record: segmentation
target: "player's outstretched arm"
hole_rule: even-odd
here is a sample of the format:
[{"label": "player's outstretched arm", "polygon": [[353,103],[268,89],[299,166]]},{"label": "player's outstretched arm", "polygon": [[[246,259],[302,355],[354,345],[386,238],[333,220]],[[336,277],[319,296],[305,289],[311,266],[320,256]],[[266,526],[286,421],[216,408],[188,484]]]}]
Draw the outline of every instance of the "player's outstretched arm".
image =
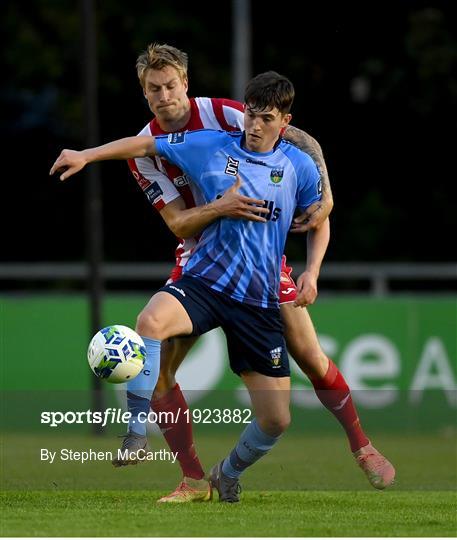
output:
[{"label": "player's outstretched arm", "polygon": [[104,145],[80,151],[70,150],[63,150],[51,168],[50,174],[61,172],[60,180],[65,180],[80,171],[87,164],[93,162],[107,160],[122,160],[137,157],[144,157],[148,155],[156,155],[155,137],[139,136],[135,136],[113,141]]},{"label": "player's outstretched arm", "polygon": [[187,238],[195,236],[199,234],[210,224],[219,218],[226,217],[251,221],[266,222],[266,219],[259,214],[265,215],[269,213],[269,209],[263,207],[264,201],[244,196],[238,192],[242,181],[238,174],[236,180],[221,198],[202,206],[186,209],[184,201],[181,196],[165,206],[160,212],[167,225],[174,234],[180,238]]},{"label": "player's outstretched arm", "polygon": [[289,126],[285,129],[284,138],[292,142],[302,150],[310,155],[316,164],[321,175],[322,189],[322,200],[310,207],[301,215],[293,220],[291,232],[303,233],[315,227],[319,227],[329,215],[333,207],[333,198],[327,168],[321,147],[317,141],[307,133],[293,126]]},{"label": "player's outstretched arm", "polygon": [[306,270],[297,278],[297,290],[298,294],[294,303],[295,306],[305,306],[314,303],[317,296],[317,281],[324,256],[327,249],[330,237],[330,223],[328,217],[319,227],[315,228],[308,232],[307,243],[307,259]]}]

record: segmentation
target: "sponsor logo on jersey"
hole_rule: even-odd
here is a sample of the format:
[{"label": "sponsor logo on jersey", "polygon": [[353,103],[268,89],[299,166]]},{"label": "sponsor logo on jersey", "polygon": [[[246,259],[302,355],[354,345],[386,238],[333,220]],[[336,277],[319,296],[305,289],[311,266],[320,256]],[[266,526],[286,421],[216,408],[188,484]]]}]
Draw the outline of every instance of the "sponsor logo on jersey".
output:
[{"label": "sponsor logo on jersey", "polygon": [[[135,169],[131,167],[131,170],[132,174],[139,185],[144,192],[151,184],[152,183],[148,180]],[[132,162],[134,163],[134,160],[129,160],[129,163]],[[136,168],[136,165],[131,166],[135,166]]]},{"label": "sponsor logo on jersey", "polygon": [[278,207],[275,207],[275,202],[270,200],[264,200],[264,202],[263,207],[268,209],[269,213],[264,216],[268,221],[270,220],[273,222],[277,221],[280,216],[282,210]]},{"label": "sponsor logo on jersey", "polygon": [[246,161],[246,163],[259,165],[264,166],[268,166],[265,162],[258,160],[253,159],[251,158],[247,158]]},{"label": "sponsor logo on jersey", "polygon": [[168,140],[169,144],[180,144],[184,143],[185,139],[185,132],[177,132],[175,133],[170,133],[168,136]]},{"label": "sponsor logo on jersey", "polygon": [[151,182],[141,175],[137,178],[137,181],[142,190],[145,191],[151,184]]},{"label": "sponsor logo on jersey", "polygon": [[273,368],[277,368],[281,367],[282,350],[282,346],[269,351],[271,352],[270,353],[271,359],[271,364]]},{"label": "sponsor logo on jersey", "polygon": [[225,170],[225,173],[229,175],[235,176],[238,174],[239,160],[234,159],[230,156],[228,156],[227,162]]},{"label": "sponsor logo on jersey", "polygon": [[153,204],[157,203],[160,199],[162,199],[163,194],[162,190],[157,182],[153,182],[148,188],[146,188],[144,192],[150,202]]},{"label": "sponsor logo on jersey", "polygon": [[190,182],[190,180],[188,176],[184,174],[185,175],[177,176],[177,177],[173,179],[173,182],[176,187],[182,187],[189,184]]},{"label": "sponsor logo on jersey", "polygon": [[279,184],[282,181],[284,173],[284,169],[272,169],[270,176],[271,181],[275,184]]}]

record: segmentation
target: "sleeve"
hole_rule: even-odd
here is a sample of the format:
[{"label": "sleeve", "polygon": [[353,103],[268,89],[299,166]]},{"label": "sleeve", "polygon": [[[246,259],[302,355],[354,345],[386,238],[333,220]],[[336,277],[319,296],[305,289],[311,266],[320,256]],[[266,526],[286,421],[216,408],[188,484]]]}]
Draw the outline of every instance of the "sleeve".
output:
[{"label": "sleeve", "polygon": [[191,177],[194,181],[198,182],[207,163],[217,148],[219,148],[224,136],[229,136],[225,132],[213,130],[196,130],[198,131],[170,133],[168,136],[159,136],[155,138],[157,153],[179,167]]},{"label": "sleeve", "polygon": [[166,205],[180,196],[179,192],[168,177],[160,171],[153,158],[136,158],[128,160],[128,165],[135,179],[151,204],[160,212]]},{"label": "sleeve", "polygon": [[318,169],[315,163],[308,154],[302,153],[303,158],[299,171],[297,197],[297,207],[304,210],[312,204],[318,201],[322,198],[322,192],[321,177]]},{"label": "sleeve", "polygon": [[218,122],[222,128],[227,131],[244,131],[244,105],[237,101],[221,98],[212,98],[211,101],[214,113]]}]

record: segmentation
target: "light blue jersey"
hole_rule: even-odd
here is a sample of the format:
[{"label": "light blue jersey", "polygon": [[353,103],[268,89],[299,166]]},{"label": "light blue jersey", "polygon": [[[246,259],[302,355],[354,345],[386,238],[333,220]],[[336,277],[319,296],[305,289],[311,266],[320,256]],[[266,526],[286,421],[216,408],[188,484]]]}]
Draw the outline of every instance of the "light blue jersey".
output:
[{"label": "light blue jersey", "polygon": [[282,139],[271,152],[263,153],[250,152],[243,148],[244,134],[240,132],[231,132],[208,130],[201,130],[156,137],[156,147],[159,154],[182,169],[200,189],[207,203],[212,202],[234,184],[238,173],[243,181],[239,192],[246,196],[264,200],[270,212],[265,223],[226,218],[219,219],[205,229],[194,252],[184,268],[184,273],[198,277],[215,290],[228,295],[238,301],[261,307],[277,307],[281,259],[290,225],[297,207],[304,209],[321,198],[320,175],[314,162],[309,155]]}]

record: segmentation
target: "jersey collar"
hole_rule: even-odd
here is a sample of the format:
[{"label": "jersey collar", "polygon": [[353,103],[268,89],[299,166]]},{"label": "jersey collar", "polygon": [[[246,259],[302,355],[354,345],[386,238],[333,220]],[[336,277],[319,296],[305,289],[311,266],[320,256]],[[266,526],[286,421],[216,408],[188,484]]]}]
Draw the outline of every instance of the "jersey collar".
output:
[{"label": "jersey collar", "polygon": [[274,146],[273,149],[267,152],[253,152],[247,149],[245,141],[246,137],[245,131],[243,131],[239,141],[240,148],[245,152],[251,155],[256,156],[266,156],[274,154],[278,147],[282,141],[282,136],[279,137]]}]

